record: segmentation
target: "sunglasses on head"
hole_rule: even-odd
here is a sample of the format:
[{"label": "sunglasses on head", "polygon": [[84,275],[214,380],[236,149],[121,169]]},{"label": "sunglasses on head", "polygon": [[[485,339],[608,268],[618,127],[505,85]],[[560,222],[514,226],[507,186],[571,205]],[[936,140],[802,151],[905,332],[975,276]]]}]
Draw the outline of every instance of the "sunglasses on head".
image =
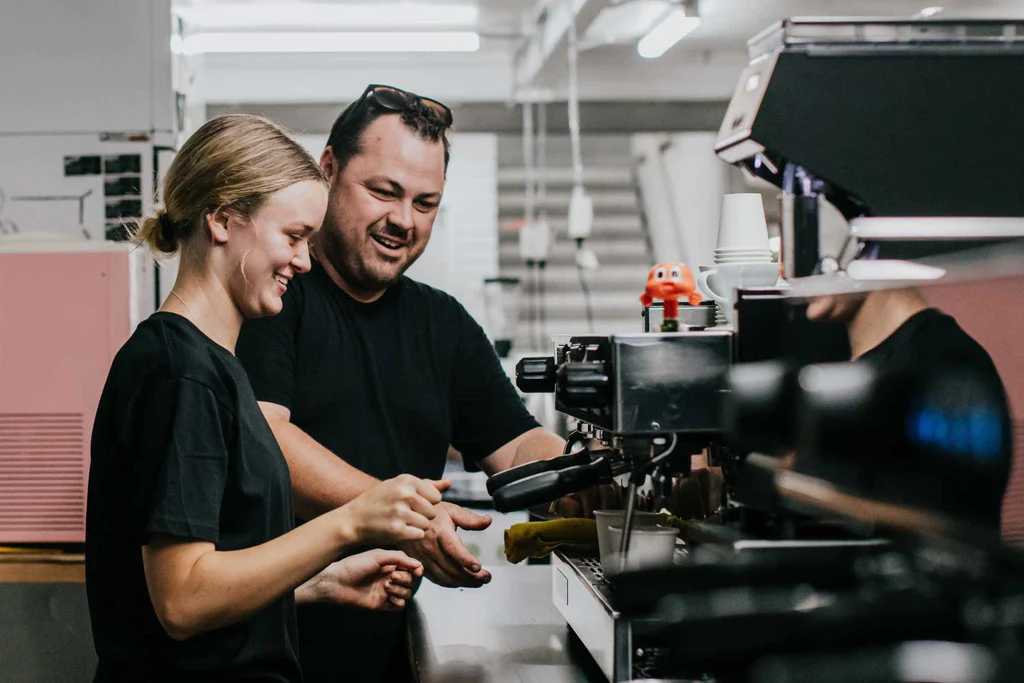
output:
[{"label": "sunglasses on head", "polygon": [[370,84],[364,91],[358,100],[356,105],[349,110],[349,119],[370,99],[383,109],[399,113],[409,111],[421,106],[429,110],[436,116],[438,123],[449,128],[453,122],[453,116],[449,107],[435,100],[428,98],[391,86],[376,84]]}]

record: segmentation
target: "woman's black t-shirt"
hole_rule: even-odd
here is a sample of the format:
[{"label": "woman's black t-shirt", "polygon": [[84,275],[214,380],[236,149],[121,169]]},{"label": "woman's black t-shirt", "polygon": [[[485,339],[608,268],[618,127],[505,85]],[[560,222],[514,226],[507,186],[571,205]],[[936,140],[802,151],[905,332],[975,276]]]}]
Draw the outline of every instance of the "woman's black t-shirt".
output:
[{"label": "woman's black t-shirt", "polygon": [[96,681],[301,681],[297,655],[294,598],[290,593],[241,622],[178,641],[171,639],[159,624],[147,591],[141,549],[154,534],[214,543],[220,552],[253,547],[286,533],[293,527],[292,496],[288,466],[259,408],[245,372],[235,357],[180,315],[158,312],[142,323],[114,359],[98,408],[92,436],[86,539],[86,580],[94,640],[99,659]]}]

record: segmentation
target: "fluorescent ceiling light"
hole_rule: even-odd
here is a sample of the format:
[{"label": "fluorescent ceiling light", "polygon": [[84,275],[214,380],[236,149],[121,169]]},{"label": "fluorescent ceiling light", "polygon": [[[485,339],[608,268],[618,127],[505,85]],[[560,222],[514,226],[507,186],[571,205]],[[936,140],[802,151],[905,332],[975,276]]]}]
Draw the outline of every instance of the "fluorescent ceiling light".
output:
[{"label": "fluorescent ceiling light", "polygon": [[932,7],[927,7],[918,12],[915,16],[919,18],[929,18],[943,11],[943,7],[939,6],[930,6]]},{"label": "fluorescent ceiling light", "polygon": [[270,29],[318,28],[323,29],[340,28],[474,26],[478,18],[478,8],[474,5],[394,3],[368,4],[337,4],[296,2],[292,3],[238,3],[179,7],[175,11],[182,19],[200,29],[226,30],[259,28]]},{"label": "fluorescent ceiling light", "polygon": [[580,42],[584,48],[609,44],[633,42],[646,34],[673,10],[674,5],[666,0],[632,0],[604,7],[590,25]]},{"label": "fluorescent ceiling light", "polygon": [[699,17],[690,17],[682,10],[675,10],[638,42],[637,49],[640,56],[646,58],[655,58],[659,57],[680,40],[698,27],[701,22]]},{"label": "fluorescent ceiling light", "polygon": [[199,33],[183,38],[181,49],[187,55],[210,53],[315,53],[338,52],[476,52],[480,43],[479,35],[474,32],[383,32],[362,31],[358,32],[258,33]]}]

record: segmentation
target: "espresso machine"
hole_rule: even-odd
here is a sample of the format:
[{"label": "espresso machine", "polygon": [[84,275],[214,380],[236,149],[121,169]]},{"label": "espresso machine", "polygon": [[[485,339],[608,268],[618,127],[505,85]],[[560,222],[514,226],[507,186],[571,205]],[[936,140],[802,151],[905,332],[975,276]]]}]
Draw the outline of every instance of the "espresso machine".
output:
[{"label": "espresso machine", "polygon": [[1024,80],[1024,22],[862,19],[788,19],[771,27],[748,42],[750,64],[741,75],[720,130],[716,150],[721,159],[741,167],[781,189],[782,260],[788,281],[822,272],[822,259],[831,255],[819,253],[820,202],[827,200],[851,223],[851,236],[873,249],[876,241],[901,241],[892,254],[921,253],[922,242],[1023,236],[1024,196],[1019,190],[1016,150],[1024,149],[1024,131],[1019,124],[1024,108],[1017,84]]},{"label": "espresso machine", "polygon": [[[975,387],[978,402],[955,409],[943,403],[942,374],[930,385],[919,377],[877,375],[844,361],[843,331],[809,324],[800,309],[811,296],[916,284],[905,280],[862,282],[845,275],[838,254],[821,254],[819,235],[822,201],[844,214],[859,259],[918,259],[992,240],[1012,240],[1000,249],[1021,259],[1007,267],[1024,281],[1024,250],[1013,240],[1024,236],[1024,199],[1014,154],[1024,146],[1024,51],[1024,22],[787,19],[749,41],[751,63],[741,76],[715,146],[719,156],[780,188],[784,289],[738,291],[733,330],[697,325],[675,333],[574,337],[557,341],[553,356],[523,360],[516,372],[522,390],[554,392],[558,410],[580,421],[565,457],[497,474],[487,484],[499,509],[523,508],[626,475],[632,492],[651,475],[655,490],[688,473],[691,454],[706,449],[727,474],[723,523],[692,523],[686,556],[673,565],[604,577],[592,559],[554,555],[553,600],[610,682],[648,678],[753,682],[938,680],[928,661],[973,662],[956,681],[1019,681],[1024,671],[1024,559],[971,519],[971,505],[946,505],[959,480],[983,482],[976,494],[988,495],[989,471],[950,456],[962,443],[913,442],[907,430],[946,410],[951,426],[991,400],[986,387]],[[797,449],[796,469],[780,468],[780,455]],[[966,450],[984,452],[989,434]],[[621,548],[628,549],[629,510]]]},{"label": "espresso machine", "polygon": [[[491,477],[488,482],[497,510],[518,509],[544,503],[586,488],[628,477],[627,501],[633,503],[638,488],[651,481],[655,501],[669,493],[673,482],[688,474],[692,455],[720,442],[721,400],[733,354],[733,334],[711,327],[684,324],[679,332],[570,337],[558,339],[553,356],[523,359],[517,366],[517,385],[525,392],[553,392],[557,409],[578,421],[561,458],[524,465]],[[610,682],[657,676],[665,651],[634,637],[632,623],[614,608],[613,588],[596,557],[553,554],[553,602]],[[628,549],[633,505],[627,507],[621,551]]]}]

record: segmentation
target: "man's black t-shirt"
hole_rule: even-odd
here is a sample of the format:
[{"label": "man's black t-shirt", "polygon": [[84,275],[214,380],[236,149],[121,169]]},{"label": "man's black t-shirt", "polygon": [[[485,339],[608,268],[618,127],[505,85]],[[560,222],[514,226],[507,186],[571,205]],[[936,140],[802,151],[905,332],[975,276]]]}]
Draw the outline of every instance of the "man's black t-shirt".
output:
[{"label": "man's black t-shirt", "polygon": [[[245,322],[237,347],[238,356],[247,370],[258,399],[290,408],[292,423],[354,467],[383,480],[405,472],[427,478],[439,478],[451,444],[469,461],[477,461],[537,425],[516,394],[482,329],[453,297],[404,276],[375,302],[362,304],[346,294],[314,259],[311,272],[296,277],[289,286],[280,315]],[[401,614],[355,612],[338,607],[319,605],[299,608],[302,666],[309,681],[333,680],[358,681],[378,680],[402,623]]]},{"label": "man's black t-shirt", "polygon": [[289,407],[293,423],[352,466],[382,480],[405,473],[437,479],[442,473],[449,444],[454,446],[468,460],[475,462],[536,425],[510,383],[482,329],[452,296],[403,276],[376,301],[368,304],[355,301],[336,285],[315,259],[310,272],[295,278],[289,286],[280,315],[245,322],[237,346],[238,357],[247,370],[258,400]]},{"label": "man's black t-shirt", "polygon": [[257,404],[245,372],[236,358],[180,315],[158,312],[142,323],[115,357],[98,407],[92,438],[86,537],[86,579],[93,633],[99,660],[97,682],[243,681],[300,681],[294,599],[291,592],[242,622],[177,641],[170,638],[158,622],[148,592],[140,549],[156,534],[212,543],[222,552],[256,546],[290,531],[294,521],[289,473],[285,460]]},{"label": "man's black t-shirt", "polygon": [[[990,460],[985,469],[971,468],[965,470],[963,479],[947,476],[945,481],[929,472],[921,472],[914,485],[918,495],[933,500],[944,499],[944,511],[974,517],[986,524],[998,527],[1003,493],[1008,479],[1012,449],[1009,407],[1004,388],[995,366],[985,349],[959,326],[955,319],[930,307],[915,314],[877,346],[864,353],[857,361],[870,364],[882,373],[910,373],[919,379],[919,385],[943,373],[968,373],[972,382],[980,383],[984,391],[983,398],[992,402],[999,416],[1002,439],[998,454]],[[943,400],[952,401],[969,398],[947,395],[957,387],[951,383]],[[907,491],[902,495],[912,495],[914,491]]]}]

